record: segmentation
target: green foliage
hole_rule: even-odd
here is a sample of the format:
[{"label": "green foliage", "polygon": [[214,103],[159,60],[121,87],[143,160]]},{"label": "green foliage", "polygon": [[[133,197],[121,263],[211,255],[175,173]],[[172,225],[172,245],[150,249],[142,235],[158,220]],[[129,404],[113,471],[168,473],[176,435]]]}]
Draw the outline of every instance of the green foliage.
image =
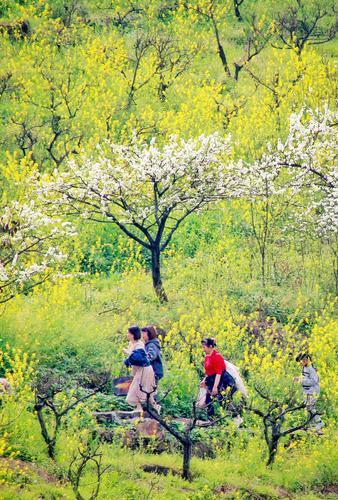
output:
[{"label": "green foliage", "polygon": [[[229,418],[213,429],[195,431],[194,438],[212,448],[213,459],[192,459],[193,483],[187,483],[177,475],[162,476],[144,472],[141,466],[155,463],[178,471],[182,460],[177,452],[157,454],[151,446],[137,452],[121,447],[122,438],[115,426],[113,444],[103,444],[104,462],[113,468],[102,480],[100,498],[214,499],[224,492],[228,498],[279,498],[284,494],[300,498],[320,498],[337,479],[336,407],[337,397],[336,348],[337,239],[316,237],[315,223],[309,219],[303,228],[291,226],[300,209],[308,199],[272,196],[265,200],[222,202],[187,218],[162,257],[169,304],[159,304],[153,294],[149,273],[150,257],[110,224],[77,223],[77,236],[61,244],[69,259],[61,270],[67,275],[45,284],[33,292],[11,300],[0,312],[0,377],[8,377],[15,391],[0,393],[0,472],[1,498],[73,498],[70,485],[63,481],[73,454],[97,427],[91,411],[129,408],[124,399],[113,396],[110,386],[72,412],[63,421],[57,443],[56,465],[49,462],[34,410],[36,377],[55,377],[65,385],[58,403],[72,397],[72,391],[86,391],[106,369],[117,377],[121,372],[128,325],[154,323],[167,334],[161,338],[166,375],[159,385],[160,396],[169,391],[162,404],[165,417],[189,417],[204,364],[199,340],[206,335],[216,337],[221,353],[239,366],[249,389],[249,403],[265,406],[255,391],[255,385],[277,398],[293,393],[301,401],[301,390],[292,380],[301,374],[293,359],[298,351],[309,350],[320,375],[322,392],[319,404],[326,424],[322,438],[305,432],[283,439],[273,469],[265,468],[266,454],[259,418],[246,412],[243,431],[238,432]],[[233,135],[234,159],[252,160],[265,151],[267,142],[285,138],[290,114],[304,107],[334,106],[336,83],[334,60],[338,46],[332,38],[334,17],[331,0],[241,2],[240,19],[232,1],[195,0],[191,1],[69,0],[4,0],[0,7],[0,205],[34,196],[27,181],[35,171],[48,175],[56,167],[67,170],[69,161],[81,152],[91,153],[106,140],[128,144],[132,131],[148,141],[153,135],[163,145],[173,133],[185,138],[216,132]],[[83,478],[84,493],[89,495],[96,476],[89,467]],[[265,262],[261,256],[262,230],[267,220]],[[305,414],[288,418],[287,425],[298,424]],[[314,26],[307,40],[305,27]],[[221,47],[228,63],[220,59]]]}]

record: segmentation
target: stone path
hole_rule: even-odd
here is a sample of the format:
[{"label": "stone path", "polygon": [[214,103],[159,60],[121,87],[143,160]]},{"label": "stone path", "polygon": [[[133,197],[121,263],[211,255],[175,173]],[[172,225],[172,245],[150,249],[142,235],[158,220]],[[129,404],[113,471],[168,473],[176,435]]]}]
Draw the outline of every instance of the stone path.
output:
[{"label": "stone path", "polygon": [[[117,411],[94,412],[94,415],[99,423],[114,423],[122,425],[127,422],[128,423],[132,423],[140,419],[144,420],[150,420],[160,425],[160,424],[153,419],[151,417],[147,411],[144,411],[142,416],[139,411],[127,411],[115,410]],[[186,418],[171,418],[170,422],[180,423],[186,425],[190,423],[192,419]],[[200,427],[209,427],[210,425],[207,421],[197,420],[197,425]]]}]

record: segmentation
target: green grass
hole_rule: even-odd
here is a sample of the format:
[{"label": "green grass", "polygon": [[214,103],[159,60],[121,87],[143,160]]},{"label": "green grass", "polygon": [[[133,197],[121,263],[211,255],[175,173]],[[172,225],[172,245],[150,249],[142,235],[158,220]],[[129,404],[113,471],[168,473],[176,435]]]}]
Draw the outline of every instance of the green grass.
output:
[{"label": "green grass", "polygon": [[[100,498],[113,498],[134,499],[144,498],[179,499],[217,498],[217,491],[222,487],[228,487],[228,498],[264,498],[269,499],[280,498],[281,491],[297,498],[321,498],[320,492],[326,485],[333,484],[336,479],[335,474],[337,462],[337,453],[333,454],[329,457],[327,451],[332,451],[335,444],[322,437],[322,441],[312,443],[306,452],[295,450],[286,454],[275,466],[272,470],[265,468],[257,453],[257,441],[244,451],[233,448],[230,453],[223,454],[214,460],[204,460],[193,458],[191,463],[193,478],[192,482],[185,481],[177,475],[170,474],[166,476],[153,473],[147,473],[142,470],[143,465],[159,465],[180,472],[182,457],[174,454],[154,455],[130,451],[108,445],[103,445],[104,465],[110,464],[112,470],[103,475]],[[14,485],[1,486],[1,498],[14,499],[20,491],[20,498],[36,498],[40,495],[46,495],[46,498],[72,498],[72,494],[68,485],[55,480],[47,482],[39,474],[26,476],[23,472],[21,480],[22,486]],[[90,490],[89,484],[94,482],[93,473],[88,470],[83,479],[84,491],[88,494]]]}]

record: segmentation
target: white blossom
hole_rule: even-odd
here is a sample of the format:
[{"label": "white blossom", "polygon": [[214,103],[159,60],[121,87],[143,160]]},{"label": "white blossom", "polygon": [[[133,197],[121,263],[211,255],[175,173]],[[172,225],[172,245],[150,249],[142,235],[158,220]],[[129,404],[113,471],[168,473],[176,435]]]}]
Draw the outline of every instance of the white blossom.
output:
[{"label": "white blossom", "polygon": [[34,200],[27,203],[21,204],[15,201],[1,208],[0,215],[0,303],[6,302],[18,294],[33,287],[39,282],[44,281],[54,265],[61,261],[66,257],[58,248],[59,239],[74,234],[74,230],[71,224],[54,215],[50,216],[39,208]]},{"label": "white blossom", "polygon": [[[38,189],[40,198],[57,212],[72,206],[74,214],[83,218],[115,222],[125,227],[129,225],[146,227],[150,237],[155,239],[163,218],[180,218],[214,200],[224,197],[239,197],[243,191],[242,180],[238,181],[229,164],[230,146],[230,138],[223,138],[216,134],[208,136],[203,135],[196,139],[183,140],[173,136],[168,143],[160,148],[155,137],[148,143],[138,143],[134,135],[131,145],[107,144],[96,148],[98,154],[95,158],[83,157],[81,161],[70,160],[68,172],[54,172],[52,181],[44,182]],[[109,146],[109,154],[105,153]]]},{"label": "white blossom", "polygon": [[309,203],[297,214],[298,222],[303,221],[311,215],[319,233],[324,234],[336,232],[338,228],[337,199],[338,181],[337,156],[337,133],[336,126],[338,113],[330,111],[326,105],[322,111],[305,109],[290,116],[290,125],[288,135],[284,141],[279,139],[276,145],[268,144],[265,153],[261,158],[247,166],[247,171],[245,175],[250,196],[264,196],[268,185],[269,195],[295,195],[302,193],[304,199]]}]

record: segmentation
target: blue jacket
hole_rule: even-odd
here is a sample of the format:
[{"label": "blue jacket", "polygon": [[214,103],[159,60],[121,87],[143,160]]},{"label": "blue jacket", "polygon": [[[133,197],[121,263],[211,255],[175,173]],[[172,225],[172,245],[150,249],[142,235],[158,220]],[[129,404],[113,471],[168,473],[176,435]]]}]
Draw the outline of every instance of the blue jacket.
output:
[{"label": "blue jacket", "polygon": [[153,368],[155,375],[156,379],[158,380],[162,378],[164,373],[162,360],[161,353],[161,347],[158,339],[156,338],[149,341],[145,344],[145,348],[148,360]]},{"label": "blue jacket", "polygon": [[124,360],[124,364],[128,367],[133,366],[139,366],[143,367],[150,366],[150,362],[144,349],[138,348],[140,349],[135,349],[129,356],[129,357]]}]

